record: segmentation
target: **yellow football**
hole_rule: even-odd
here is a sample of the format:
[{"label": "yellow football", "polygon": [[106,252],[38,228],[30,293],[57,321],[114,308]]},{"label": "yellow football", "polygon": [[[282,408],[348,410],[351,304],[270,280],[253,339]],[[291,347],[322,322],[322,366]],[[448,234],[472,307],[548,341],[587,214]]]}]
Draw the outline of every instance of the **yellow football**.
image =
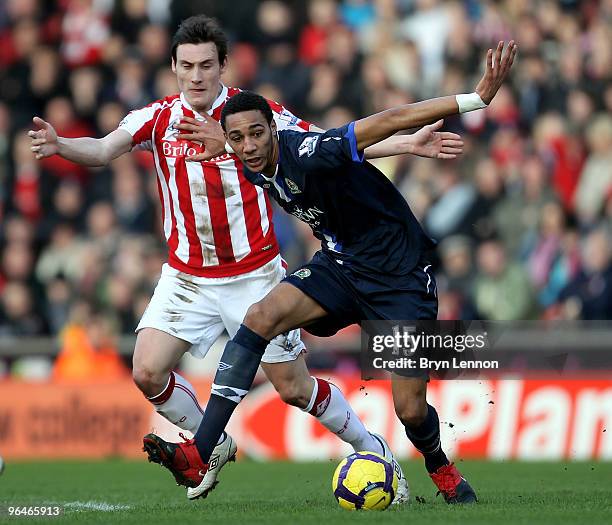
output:
[{"label": "yellow football", "polygon": [[367,451],[352,453],[340,462],[334,473],[332,481],[332,488],[334,496],[342,508],[349,510],[384,510],[390,505],[394,498],[398,487],[398,479],[392,465],[380,454]]}]

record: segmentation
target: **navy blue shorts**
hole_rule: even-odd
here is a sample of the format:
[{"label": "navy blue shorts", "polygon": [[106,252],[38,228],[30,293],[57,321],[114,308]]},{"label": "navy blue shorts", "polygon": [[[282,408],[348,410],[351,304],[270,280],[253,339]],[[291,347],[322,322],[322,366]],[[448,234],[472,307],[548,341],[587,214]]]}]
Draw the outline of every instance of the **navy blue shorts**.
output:
[{"label": "navy blue shorts", "polygon": [[427,262],[423,261],[407,276],[400,278],[354,271],[348,264],[340,264],[328,254],[318,251],[311,261],[284,279],[320,304],[329,313],[326,317],[304,328],[308,332],[318,336],[330,336],[345,327],[363,320],[436,320],[438,306],[435,280]]},{"label": "navy blue shorts", "polygon": [[[436,320],[438,306],[436,284],[428,263],[422,260],[409,275],[400,278],[354,271],[348,264],[341,264],[329,255],[320,251],[315,254],[312,260],[288,276],[283,280],[294,286],[313,299],[325,309],[328,315],[303,328],[311,334],[319,336],[331,336],[344,327],[366,320],[404,320],[408,321],[429,320]],[[403,376],[429,378],[427,371],[415,369],[404,369],[396,373]]]}]

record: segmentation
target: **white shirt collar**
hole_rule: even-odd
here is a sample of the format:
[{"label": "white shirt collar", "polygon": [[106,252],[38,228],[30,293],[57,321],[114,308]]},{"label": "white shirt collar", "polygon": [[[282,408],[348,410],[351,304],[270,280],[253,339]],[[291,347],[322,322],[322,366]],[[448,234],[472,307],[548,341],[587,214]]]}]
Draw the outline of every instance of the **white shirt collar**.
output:
[{"label": "white shirt collar", "polygon": [[[208,111],[208,115],[212,115],[213,111],[219,107],[220,105],[224,103],[227,97],[228,92],[228,88],[221,82],[221,90],[218,96],[214,101],[212,105],[210,110]],[[188,102],[182,91],[180,97],[181,103],[189,110],[194,112],[194,114],[200,114],[194,110]]]},{"label": "white shirt collar", "polygon": [[273,181],[276,177],[278,175],[279,167],[279,163],[277,163],[274,175],[271,177],[266,176],[263,172],[260,172],[260,174],[265,180],[269,181]]}]

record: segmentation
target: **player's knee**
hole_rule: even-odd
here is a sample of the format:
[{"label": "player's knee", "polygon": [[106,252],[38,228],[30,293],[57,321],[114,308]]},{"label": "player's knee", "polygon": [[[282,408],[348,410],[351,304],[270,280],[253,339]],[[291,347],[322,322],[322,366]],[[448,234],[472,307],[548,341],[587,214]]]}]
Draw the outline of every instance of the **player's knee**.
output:
[{"label": "player's knee", "polygon": [[412,428],[420,426],[425,420],[427,416],[427,402],[422,403],[416,401],[405,403],[395,408],[396,414],[404,426]]},{"label": "player's knee", "polygon": [[270,340],[277,335],[276,330],[280,320],[279,316],[275,314],[274,309],[269,306],[265,301],[260,301],[250,306],[245,316],[243,323],[248,327],[266,339]]},{"label": "player's knee", "polygon": [[134,362],[132,373],[132,377],[134,382],[139,389],[145,396],[150,397],[159,394],[166,384],[168,379],[167,374],[163,374],[159,371],[152,370],[150,367]]}]

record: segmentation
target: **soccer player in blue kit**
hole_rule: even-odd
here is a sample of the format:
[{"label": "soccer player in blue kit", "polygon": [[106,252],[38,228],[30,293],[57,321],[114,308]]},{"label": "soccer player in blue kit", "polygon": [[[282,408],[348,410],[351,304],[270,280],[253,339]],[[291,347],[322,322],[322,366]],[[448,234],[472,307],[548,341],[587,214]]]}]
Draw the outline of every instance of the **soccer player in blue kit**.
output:
[{"label": "soccer player in blue kit", "polygon": [[[323,246],[311,261],[283,280],[263,299],[250,307],[237,334],[228,342],[220,362],[202,424],[192,440],[181,443],[168,443],[152,433],[144,437],[145,449],[151,458],[169,468],[180,484],[199,484],[208,467],[207,461],[234,409],[250,388],[264,350],[271,338],[299,326],[316,335],[331,335],[345,326],[365,320],[435,320],[437,313],[435,278],[428,272],[427,254],[436,244],[423,231],[403,197],[383,174],[363,159],[363,150],[401,130],[425,125],[444,117],[484,107],[489,104],[508,74],[518,48],[512,40],[505,49],[503,41],[487,53],[485,72],[473,93],[439,98],[393,108],[324,133],[283,131],[277,132],[270,109],[264,98],[248,92],[238,94],[228,101],[220,118],[228,144],[244,164],[246,179],[266,189],[282,208],[308,224]],[[423,455],[427,471],[447,503],[473,503],[477,501],[475,492],[445,455],[440,442],[440,427],[437,411],[426,402],[427,371],[415,370],[392,375],[392,390],[396,414],[404,426],[408,438]]]}]

